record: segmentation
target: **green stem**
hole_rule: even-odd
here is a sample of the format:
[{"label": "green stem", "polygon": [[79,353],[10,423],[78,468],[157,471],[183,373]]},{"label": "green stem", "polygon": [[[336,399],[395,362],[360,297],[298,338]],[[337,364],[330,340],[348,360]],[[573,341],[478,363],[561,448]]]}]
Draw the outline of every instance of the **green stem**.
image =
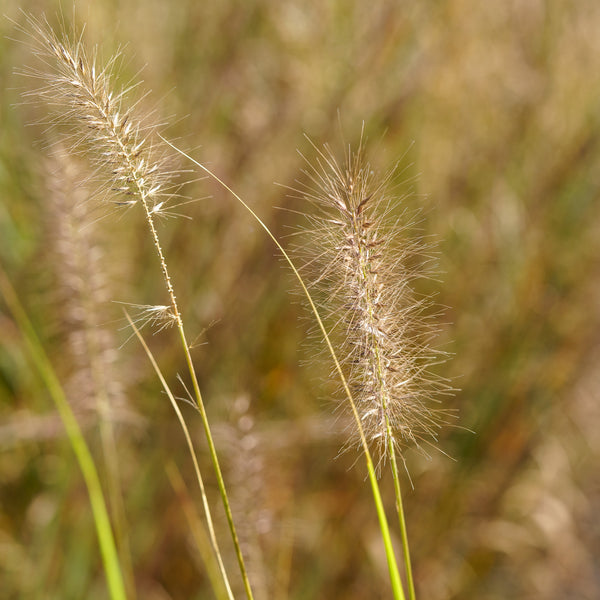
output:
[{"label": "green stem", "polygon": [[81,470],[87,487],[102,558],[107,580],[110,596],[114,600],[125,600],[126,596],[124,583],[108,513],[97,470],[90,451],[77,421],[65,396],[64,391],[38,337],[8,278],[0,266],[0,288],[7,304],[24,337],[30,355],[54,402],[65,428],[68,438]]},{"label": "green stem", "polygon": [[[217,480],[218,487],[234,546],[236,555],[248,600],[253,600],[253,595],[250,584],[234,522],[231,509],[210,427],[197,377],[191,356],[175,294],[156,228],[153,213],[149,206],[146,192],[141,180],[135,179],[136,171],[129,159],[128,164],[137,189],[139,197],[142,203],[146,218],[160,263],[163,276],[171,304],[173,315],[176,321],[194,391],[194,395],[201,419],[208,445],[210,457]],[[117,134],[115,137],[126,153],[126,148]]]},{"label": "green stem", "polygon": [[217,484],[222,501],[233,542],[245,590],[248,600],[253,600],[253,595],[236,530],[230,505],[222,473],[204,405],[195,370],[181,320],[178,320],[178,328],[182,343],[185,349],[185,354],[189,372],[191,377],[197,406],[200,413],[208,445],[210,456],[217,479]]},{"label": "green stem", "polygon": [[[194,466],[195,471],[201,494],[212,548],[216,558],[221,577],[229,599],[234,600],[226,570],[223,563],[215,531],[211,512],[207,497],[203,480],[190,433],[177,403],[154,357],[141,334],[139,330],[126,311],[125,312],[126,318],[145,351],[170,401],[182,428]],[[235,528],[233,528],[233,534],[235,534]]]},{"label": "green stem", "polygon": [[367,467],[377,514],[379,519],[380,527],[388,564],[388,569],[393,592],[395,600],[405,600],[405,597],[398,569],[386,515],[384,509],[380,491],[378,484],[374,466],[370,455],[367,455]]},{"label": "green stem", "polygon": [[275,244],[284,257],[298,280],[316,319],[341,380],[357,426],[366,461],[373,496],[379,521],[382,538],[385,550],[393,593],[395,600],[405,600],[388,524],[372,459],[358,411],[348,384],[324,324],[310,293],[302,277],[288,254],[275,236],[263,221],[241,197],[206,167],[172,144],[167,139],[161,138],[172,148],[204,171],[235,197],[260,225]]},{"label": "green stem", "polygon": [[388,421],[388,452],[391,463],[396,501],[396,507],[398,515],[401,534],[402,544],[406,574],[409,596],[409,600],[416,600],[416,596],[415,591],[409,547],[407,531],[400,485],[399,474],[391,428]]}]

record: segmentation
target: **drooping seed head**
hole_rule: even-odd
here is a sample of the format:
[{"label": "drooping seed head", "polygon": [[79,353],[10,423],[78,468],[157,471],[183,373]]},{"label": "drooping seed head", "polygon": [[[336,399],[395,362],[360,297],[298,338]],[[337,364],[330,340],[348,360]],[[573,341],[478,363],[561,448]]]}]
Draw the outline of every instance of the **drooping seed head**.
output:
[{"label": "drooping seed head", "polygon": [[141,117],[137,102],[127,102],[134,85],[123,89],[115,88],[115,69],[120,57],[116,55],[104,66],[99,65],[97,48],[87,52],[81,36],[68,35],[65,27],[58,35],[45,20],[39,21],[31,17],[28,20],[30,38],[44,67],[26,70],[23,74],[41,80],[44,86],[26,94],[31,98],[40,100],[53,109],[50,125],[62,132],[70,152],[84,155],[97,169],[97,178],[105,193],[116,206],[129,207],[142,202],[151,213],[160,216],[168,209],[168,203],[178,191],[172,182],[174,173],[169,155],[157,141],[156,128],[147,118]]}]

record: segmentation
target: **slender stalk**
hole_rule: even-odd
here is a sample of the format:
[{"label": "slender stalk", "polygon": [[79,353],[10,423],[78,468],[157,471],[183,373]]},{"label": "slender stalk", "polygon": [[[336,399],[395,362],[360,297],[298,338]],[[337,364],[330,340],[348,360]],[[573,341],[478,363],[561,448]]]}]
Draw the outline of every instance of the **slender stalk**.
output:
[{"label": "slender stalk", "polygon": [[138,193],[145,211],[146,217],[153,239],[154,245],[160,261],[161,268],[169,297],[174,318],[176,322],[188,369],[191,378],[195,401],[199,411],[208,446],[209,454],[217,480],[218,489],[226,516],[246,594],[249,600],[253,600],[253,595],[233,517],[216,449],[194,366],[174,290],[154,222],[154,216],[149,206],[143,186],[139,186]]},{"label": "slender stalk", "polygon": [[327,331],[311,295],[303,279],[289,255],[268,227],[246,202],[213,172],[168,141],[162,138],[170,146],[205,172],[236,198],[260,225],[272,240],[284,257],[299,282],[303,292],[307,299],[326,343],[329,352],[333,359],[356,423],[365,457],[368,474],[386,554],[391,585],[395,599],[403,600],[405,599],[387,520],[384,509],[375,469],[362,424],[354,399]]},{"label": "slender stalk", "polygon": [[30,74],[49,81],[47,88],[35,94],[64,110],[57,116],[57,121],[73,126],[73,120],[77,123],[76,139],[81,138],[80,147],[74,148],[87,156],[102,172],[110,191],[124,199],[117,203],[128,206],[140,203],[157,253],[170,302],[170,319],[177,324],[194,390],[194,396],[199,409],[220,494],[228,522],[248,600],[254,600],[234,524],[227,494],[209,424],[185,334],[174,290],[156,228],[156,216],[165,213],[167,204],[172,197],[168,183],[171,173],[166,170],[166,162],[153,148],[151,138],[155,128],[143,126],[133,113],[133,107],[123,111],[123,102],[128,90],[116,93],[111,84],[111,70],[114,60],[102,69],[96,66],[96,52],[89,58],[79,38],[77,42],[63,41],[56,36],[46,21],[40,22],[30,17],[30,24],[43,43],[40,56],[49,65],[49,59],[56,63],[58,74],[34,71]]},{"label": "slender stalk", "polygon": [[404,560],[409,598],[411,600],[416,600],[415,588],[414,584],[406,524],[401,491],[399,473],[391,428],[388,423],[389,432],[388,439],[388,454],[390,459],[396,500],[396,507],[399,520],[399,524],[401,535]]},{"label": "slender stalk", "polygon": [[6,303],[23,335],[30,355],[52,398],[63,422],[70,443],[82,472],[87,487],[95,525],[99,541],[100,549],[110,595],[113,600],[126,600],[126,595],[124,582],[108,513],[96,466],[78,423],[67,400],[63,389],[37,335],[4,270],[0,266],[0,287]]},{"label": "slender stalk", "polygon": [[233,541],[237,559],[242,577],[246,594],[249,600],[253,600],[253,594],[244,561],[239,540],[235,526],[231,509],[223,477],[203,401],[191,355],[181,320],[178,323],[178,328],[183,346],[185,350],[186,360],[191,378],[197,406],[199,410],[209,449],[210,456],[217,479],[218,488],[220,493],[228,524]]},{"label": "slender stalk", "polygon": [[[154,357],[138,329],[126,311],[125,316],[145,351],[169,399],[183,430],[190,454],[192,458],[196,475],[200,490],[211,542],[213,549],[228,597],[233,600],[233,597],[227,574],[223,563],[215,532],[210,508],[206,494],[203,480],[190,434],[182,414],[176,401]],[[231,527],[234,523],[231,521]],[[233,530],[235,534],[235,528]]]},{"label": "slender stalk", "polygon": [[215,594],[219,600],[232,600],[233,598],[229,585],[226,590],[222,580],[223,576],[220,565],[216,562],[211,536],[206,531],[180,472],[175,462],[171,460],[166,466],[166,471],[172,486],[179,499],[189,524],[191,534],[195,542]]},{"label": "slender stalk", "polygon": [[[142,180],[134,179],[137,194],[141,201],[156,251],[158,255],[163,276],[171,304],[172,315],[176,322],[188,369],[191,378],[195,401],[199,411],[207,442],[210,457],[217,480],[217,484],[226,516],[246,594],[249,600],[253,600],[253,594],[244,561],[219,461],[193,362],[191,356],[181,316],[166,262],[155,226],[155,217],[148,200],[148,193]],[[132,161],[130,165],[130,171],[134,178],[137,172]],[[129,159],[128,148],[122,143],[122,152]],[[115,139],[121,144],[118,134]]]},{"label": "slender stalk", "polygon": [[[125,505],[120,480],[119,460],[114,428],[108,414],[108,405],[105,391],[99,391],[98,395],[100,420],[99,425],[102,450],[105,460],[106,481],[108,490],[108,498],[115,530],[115,535],[129,599],[134,600],[136,595],[135,579],[127,527]],[[92,363],[94,363],[94,354],[90,353]]]}]

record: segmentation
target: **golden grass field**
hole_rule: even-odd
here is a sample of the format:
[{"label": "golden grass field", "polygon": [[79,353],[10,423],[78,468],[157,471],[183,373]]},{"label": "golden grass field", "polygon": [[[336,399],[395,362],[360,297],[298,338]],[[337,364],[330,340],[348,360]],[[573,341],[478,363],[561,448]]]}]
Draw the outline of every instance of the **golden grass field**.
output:
[{"label": "golden grass field", "polygon": [[[409,235],[427,241],[435,255],[434,276],[415,282],[416,292],[434,300],[435,347],[448,355],[434,370],[457,391],[440,397],[442,408],[457,412],[434,446],[404,449],[407,474],[401,473],[417,596],[423,600],[592,599],[600,597],[600,434],[600,4],[595,1],[375,0],[371,2],[259,0],[53,2],[49,0],[3,0],[0,22],[0,262],[41,338],[96,459],[104,486],[109,484],[102,456],[101,420],[113,424],[126,533],[137,599],[151,600],[212,598],[211,585],[193,535],[200,505],[191,459],[172,409],[140,345],[128,329],[121,304],[166,304],[160,268],[143,222],[131,211],[85,209],[64,218],[69,197],[78,208],[95,174],[79,160],[60,164],[49,150],[55,140],[46,109],[31,97],[42,82],[22,73],[39,68],[25,14],[84,31],[83,41],[104,65],[120,50],[114,73],[117,86],[140,82],[131,95],[164,135],[215,172],[259,214],[287,248],[310,207],[289,193],[307,183],[306,166],[326,142],[342,160],[345,146],[363,141],[373,170],[382,174],[399,162],[393,188],[400,205],[419,222]],[[194,359],[257,599],[364,599],[391,598],[384,554],[359,449],[339,452],[348,440],[347,415],[337,409],[338,385],[295,280],[272,242],[231,196],[181,157],[175,158],[185,203],[171,211],[188,217],[159,220],[162,242],[189,334]],[[20,329],[0,295],[0,598],[103,599],[107,593],[86,487],[44,383],[35,370]],[[77,330],[83,316],[74,296],[83,276],[97,303],[93,324],[106,344],[102,375],[111,392],[103,415],[89,399],[90,380]],[[150,325],[142,330],[175,395],[187,395],[176,376],[186,371],[173,328],[152,334]],[[191,406],[180,404],[203,463],[208,464],[200,419]],[[205,479],[219,529],[225,531],[213,478]],[[384,498],[393,511],[392,480],[384,467],[381,482]],[[233,551],[224,542],[224,561],[234,565]]]}]

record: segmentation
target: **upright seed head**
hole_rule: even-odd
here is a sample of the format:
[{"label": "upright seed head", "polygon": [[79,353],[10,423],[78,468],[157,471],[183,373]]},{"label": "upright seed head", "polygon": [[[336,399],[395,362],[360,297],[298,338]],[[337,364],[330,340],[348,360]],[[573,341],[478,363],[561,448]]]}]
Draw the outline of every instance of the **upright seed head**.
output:
[{"label": "upright seed head", "polygon": [[413,225],[402,208],[398,214],[399,201],[390,194],[390,183],[396,169],[379,179],[365,160],[362,142],[356,152],[348,151],[344,165],[339,165],[328,146],[318,152],[317,162],[304,171],[310,182],[300,190],[301,198],[313,205],[315,211],[308,215],[310,240],[300,248],[314,284],[325,295],[322,304],[330,324],[367,439],[377,446],[380,459],[384,458],[390,443],[398,449],[409,443],[419,445],[436,439],[438,429],[444,421],[444,412],[431,406],[438,393],[447,389],[447,385],[431,371],[432,365],[440,359],[440,353],[430,347],[431,328],[424,311],[430,303],[427,298],[417,299],[410,282],[421,275],[415,270],[415,257],[419,256],[419,244],[410,240],[408,229]]}]

